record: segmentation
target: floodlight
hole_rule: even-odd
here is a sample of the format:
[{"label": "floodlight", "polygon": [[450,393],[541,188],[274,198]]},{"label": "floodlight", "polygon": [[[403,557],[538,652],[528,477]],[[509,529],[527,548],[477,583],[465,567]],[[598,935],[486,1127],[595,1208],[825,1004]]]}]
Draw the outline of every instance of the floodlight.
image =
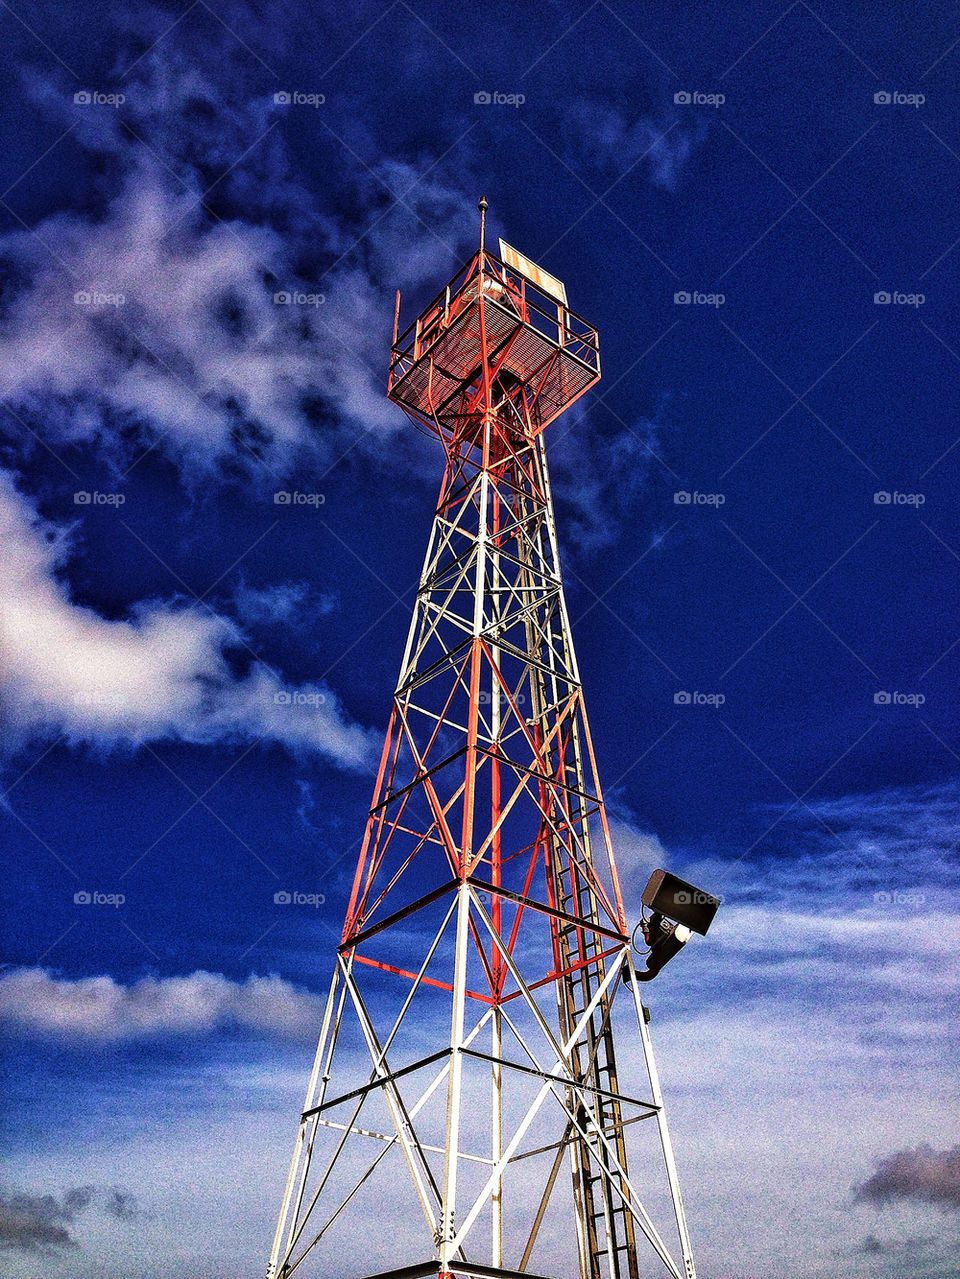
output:
[{"label": "floodlight", "polygon": [[642,901],[650,910],[663,915],[688,929],[705,936],[720,904],[720,899],[702,891],[664,870],[658,869],[653,872],[641,896]]},{"label": "floodlight", "polygon": [[651,981],[669,960],[679,952],[695,932],[706,935],[721,900],[659,868],[651,876],[641,896],[642,903],[653,913],[639,925],[648,948],[645,970],[636,969],[639,981]]}]

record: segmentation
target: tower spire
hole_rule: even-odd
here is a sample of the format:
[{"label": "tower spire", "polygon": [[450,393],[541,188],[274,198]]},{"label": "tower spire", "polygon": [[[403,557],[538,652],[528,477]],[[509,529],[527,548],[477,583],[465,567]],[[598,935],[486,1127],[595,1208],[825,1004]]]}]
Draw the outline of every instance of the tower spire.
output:
[{"label": "tower spire", "polygon": [[481,195],[477,206],[480,213],[480,252],[483,253],[485,246],[485,222],[486,212],[489,206],[485,195]]}]

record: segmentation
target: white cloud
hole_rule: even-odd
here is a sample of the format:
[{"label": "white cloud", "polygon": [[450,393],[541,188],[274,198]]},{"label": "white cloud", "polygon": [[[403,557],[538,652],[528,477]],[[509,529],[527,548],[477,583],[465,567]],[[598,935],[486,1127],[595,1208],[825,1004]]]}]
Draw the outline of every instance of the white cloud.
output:
[{"label": "white cloud", "polygon": [[[788,812],[778,834],[782,848],[773,856],[724,860],[719,857],[694,859],[663,848],[658,839],[622,818],[612,821],[612,834],[630,916],[639,912],[639,893],[651,870],[661,865],[723,900],[707,938],[694,937],[647,990],[664,1003],[666,1016],[682,1021],[685,1010],[712,1009],[725,1020],[756,1013],[771,1022],[807,1018],[812,1006],[820,1019],[819,1049],[834,1053],[829,1068],[836,1080],[846,1061],[881,1076],[909,1063],[916,1076],[935,1074],[951,1043],[942,1008],[960,995],[960,971],[952,960],[960,944],[960,919],[955,890],[956,784],[844,797],[813,806],[813,813]],[[814,816],[825,816],[835,836],[820,828]],[[770,825],[771,813],[759,814],[763,827]],[[696,1035],[709,1033],[698,1021]]]},{"label": "white cloud", "polygon": [[279,978],[251,976],[241,983],[211,972],[197,971],[185,977],[145,978],[127,986],[106,975],[72,980],[56,978],[43,968],[21,968],[0,976],[0,1021],[20,1031],[72,1040],[108,1042],[131,1040],[151,1036],[207,1035],[238,1027],[264,1036],[309,1041],[318,1034],[323,1000]]},{"label": "white cloud", "polygon": [[[626,526],[636,528],[631,516],[648,490],[651,471],[660,468],[662,422],[641,417],[610,436],[599,434],[592,422],[583,422],[581,411],[575,407],[567,424],[549,443],[551,474],[561,510],[561,541],[582,550],[595,551],[613,543]],[[661,407],[665,414],[669,400],[664,396]],[[659,544],[659,535],[654,535],[652,545]]]},{"label": "white cloud", "polygon": [[[57,214],[32,230],[9,232],[0,248],[30,283],[11,297],[0,325],[0,373],[7,395],[52,443],[98,441],[108,450],[122,448],[121,433],[152,441],[189,472],[235,458],[258,474],[257,456],[271,469],[290,463],[298,449],[315,448],[318,443],[304,406],[320,396],[331,410],[377,438],[402,422],[377,386],[375,374],[383,364],[388,309],[362,271],[344,269],[316,288],[293,270],[291,249],[274,229],[239,222],[203,224],[194,193],[177,191],[156,164],[141,159],[128,173],[124,185],[100,222]],[[323,305],[275,305],[274,294],[324,294]],[[124,299],[123,303],[76,303],[77,295]]]},{"label": "white cloud", "polygon": [[[855,1204],[854,1193],[878,1160],[926,1141],[939,1150],[958,1140],[941,1100],[952,1088],[953,1052],[942,1008],[956,945],[957,912],[929,902],[902,909],[876,902],[858,879],[863,869],[830,862],[814,889],[804,858],[785,858],[770,869],[743,865],[721,889],[722,861],[690,863],[672,856],[657,839],[619,818],[612,833],[625,876],[641,888],[649,869],[662,864],[727,896],[708,938],[695,940],[643,994],[653,1011],[652,1029],[700,1272],[721,1279],[735,1274],[774,1279],[786,1272],[810,1279],[897,1273],[899,1242],[939,1232],[942,1242],[927,1256],[925,1275],[947,1276],[952,1237],[943,1233],[937,1206],[914,1201],[885,1208],[881,1223],[872,1204]],[[250,1108],[244,1116],[224,1109],[219,1092],[208,1110],[194,1108],[209,1079],[223,1080],[219,1066],[195,1077],[183,1103],[183,1122],[160,1124],[131,1165],[91,1129],[97,1178],[121,1180],[146,1201],[158,1167],[172,1170],[188,1162],[202,1170],[198,1193],[214,1200],[221,1166],[203,1154],[212,1116],[237,1135],[237,1149],[251,1151],[246,1165],[269,1170],[276,1200],[264,1206],[262,1175],[237,1182],[233,1219],[221,1228],[225,1256],[242,1236],[248,1253],[270,1232],[269,1217],[279,1198],[295,1115],[309,1063],[295,1069],[288,1053],[279,1071],[232,1062],[228,1096]],[[872,828],[883,813],[891,855],[923,851],[915,836],[919,821],[931,846],[940,847],[942,835],[927,818],[931,806],[943,811],[948,828],[954,820],[944,793],[863,796],[847,802],[850,830]],[[625,1092],[642,1092],[643,1067],[628,1003],[617,1000],[619,1074]],[[656,1153],[638,1144],[650,1137],[647,1124],[629,1129],[634,1177],[652,1211],[662,1185]],[[62,1157],[59,1150],[23,1157],[44,1185]],[[384,1232],[412,1231],[413,1214],[389,1206],[381,1210]],[[883,1239],[891,1269],[880,1271],[861,1243],[870,1232]],[[24,986],[13,1002],[18,1009],[55,1002],[30,997]],[[231,995],[210,1002],[233,1009],[242,985],[227,982]],[[177,1176],[163,1182],[164,1196],[177,1194]],[[195,1230],[191,1255],[202,1256],[204,1242]],[[155,1243],[160,1250],[173,1229],[164,1225]],[[317,1274],[334,1273],[333,1262],[318,1262]],[[129,1081],[129,1097],[143,1085],[139,1075]],[[911,854],[902,873],[916,874]],[[224,979],[204,975],[217,991]],[[817,839],[806,848],[815,862]]]},{"label": "white cloud", "polygon": [[611,816],[608,821],[621,890],[628,915],[638,916],[641,908],[640,895],[651,873],[658,868],[665,868],[669,855],[656,835],[641,831],[624,819]]},{"label": "white cloud", "polygon": [[640,161],[652,184],[669,191],[674,191],[682,171],[695,149],[706,138],[707,128],[702,122],[643,115],[631,120],[614,106],[580,97],[571,103],[568,114],[574,136],[579,136],[584,152],[592,162],[621,173]]},{"label": "white cloud", "polygon": [[[74,125],[74,135],[103,174],[84,195],[99,211],[62,212],[0,237],[0,260],[10,271],[0,319],[0,376],[8,402],[32,429],[20,432],[21,457],[37,447],[36,437],[54,449],[83,444],[109,465],[153,445],[176,464],[185,483],[241,473],[261,488],[305,459],[354,445],[376,452],[404,420],[382,391],[393,303],[380,275],[407,286],[447,265],[466,226],[460,197],[435,177],[419,185],[414,168],[397,159],[343,173],[342,202],[356,205],[350,220],[325,216],[289,173],[273,97],[251,92],[237,40],[224,30],[198,52],[186,22],[154,45],[151,10],[131,14],[131,33],[152,48],[125,83],[124,124],[114,112],[76,110],[70,96],[47,79],[32,80],[33,98]],[[323,754],[351,768],[365,765],[372,741],[322,684],[291,688],[260,660],[240,679],[231,672],[224,650],[246,642],[237,621],[188,601],[140,600],[118,621],[74,601],[57,579],[70,535],[42,524],[8,477],[0,477],[0,515],[10,552],[0,574],[6,666],[0,682],[16,747],[32,735],[62,731],[70,741],[120,746],[173,736],[196,742],[263,739]],[[232,606],[241,624],[255,626],[297,617],[297,583],[240,591]],[[275,293],[324,294],[323,304],[275,304]],[[434,231],[413,237],[417,213]],[[404,201],[392,210],[388,188]],[[75,294],[108,300],[77,303]],[[216,175],[215,195],[203,200]]]},{"label": "white cloud", "polygon": [[[0,236],[0,259],[11,277],[0,319],[0,375],[6,396],[42,438],[54,444],[83,441],[120,457],[153,443],[180,467],[188,482],[225,465],[261,482],[305,456],[341,451],[346,441],[376,454],[385,438],[404,430],[404,418],[383,394],[395,285],[409,288],[451,272],[473,225],[464,215],[471,204],[436,173],[423,182],[414,166],[399,158],[356,163],[345,152],[338,190],[339,216],[332,216],[290,173],[283,138],[284,109],[250,83],[250,69],[234,36],[222,29],[198,49],[188,21],[156,40],[153,14],[145,6],[130,14],[131,48],[151,48],[125,79],[123,112],[76,109],[64,85],[33,75],[28,92],[40,108],[66,125],[104,179],[91,179],[84,201],[102,205],[97,213],[60,212]],[[77,293],[114,300],[78,305]],[[277,305],[275,294],[292,295],[290,304]]]},{"label": "white cloud", "polygon": [[329,613],[337,607],[338,601],[335,595],[313,593],[308,583],[302,581],[284,582],[256,589],[242,580],[234,594],[234,601],[238,615],[244,622],[252,626],[290,625]]},{"label": "white cloud", "polygon": [[[84,444],[109,466],[153,446],[176,464],[187,486],[226,474],[269,488],[282,471],[356,445],[375,453],[405,421],[382,391],[393,302],[381,275],[407,287],[450,266],[466,224],[461,198],[436,175],[425,182],[401,159],[345,168],[340,189],[350,217],[328,217],[289,173],[283,141],[282,111],[250,85],[242,47],[224,29],[199,51],[186,22],[155,43],[155,13],[140,7],[130,16],[131,46],[150,47],[126,81],[123,113],[77,110],[63,87],[36,76],[30,86],[34,100],[69,123],[93,163],[83,211],[61,212],[0,237],[0,260],[10,273],[0,318],[0,382],[24,428],[15,447],[23,458],[42,441],[55,451]],[[132,602],[123,620],[110,620],[74,601],[57,579],[70,535],[37,522],[30,503],[1,477],[0,516],[10,550],[0,578],[6,664],[1,686],[16,747],[31,735],[62,731],[70,741],[133,746],[152,739],[275,741],[359,768],[372,743],[322,684],[290,688],[261,661],[239,679],[229,669],[224,650],[246,640],[236,620],[185,600]],[[243,626],[297,618],[297,583],[240,591],[232,607]],[[322,304],[275,304],[275,293],[324,295]],[[418,213],[434,232],[411,235]]]},{"label": "white cloud", "polygon": [[244,679],[233,676],[224,658],[224,646],[241,643],[242,633],[232,620],[196,605],[144,600],[132,608],[128,620],[110,620],[75,602],[55,575],[69,553],[68,533],[39,519],[29,500],[17,492],[9,475],[0,471],[0,535],[5,549],[0,568],[0,631],[5,659],[0,682],[9,728],[17,741],[58,731],[72,742],[90,741],[109,746],[133,745],[170,736],[196,742],[260,739],[279,742],[297,751],[317,751],[345,767],[365,767],[373,744],[370,733],[350,721],[332,691],[316,684],[291,688],[261,662],[254,662]]}]

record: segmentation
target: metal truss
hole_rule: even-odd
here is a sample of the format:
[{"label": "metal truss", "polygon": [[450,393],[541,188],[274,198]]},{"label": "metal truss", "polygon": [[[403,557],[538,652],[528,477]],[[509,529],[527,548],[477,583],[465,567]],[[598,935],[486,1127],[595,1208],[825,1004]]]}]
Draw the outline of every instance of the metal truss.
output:
[{"label": "metal truss", "polygon": [[[482,248],[394,348],[389,395],[444,443],[445,468],[268,1269],[269,1279],[292,1276],[379,1181],[409,1188],[411,1213],[422,1216],[424,1241],[415,1262],[432,1249],[435,1260],[416,1273],[524,1275],[545,1235],[569,1231],[567,1279],[639,1279],[641,1251],[649,1251],[673,1279],[696,1279],[660,1087],[638,986],[563,591],[542,427],[600,376],[595,332],[557,302],[553,309]],[[639,1097],[620,1088],[612,1005],[623,987],[634,1008],[648,1078]],[[664,1173],[681,1260],[675,1260],[640,1196],[640,1184]],[[628,1168],[628,1128],[652,1119],[659,1139],[660,1165]],[[403,1261],[394,1245],[385,1234],[380,1251],[384,1262]]]}]

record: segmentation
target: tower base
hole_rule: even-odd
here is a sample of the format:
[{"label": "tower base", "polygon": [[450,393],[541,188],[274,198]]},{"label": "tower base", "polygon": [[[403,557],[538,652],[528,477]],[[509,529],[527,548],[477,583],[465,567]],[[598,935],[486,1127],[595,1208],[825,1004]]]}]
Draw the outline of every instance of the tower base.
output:
[{"label": "tower base", "polygon": [[[544,1279],[544,1277],[517,1271],[492,1267],[477,1263],[467,1262],[457,1262],[448,1274],[462,1279]],[[367,1279],[426,1279],[440,1274],[440,1263],[436,1260],[408,1266],[367,1277]]]}]

